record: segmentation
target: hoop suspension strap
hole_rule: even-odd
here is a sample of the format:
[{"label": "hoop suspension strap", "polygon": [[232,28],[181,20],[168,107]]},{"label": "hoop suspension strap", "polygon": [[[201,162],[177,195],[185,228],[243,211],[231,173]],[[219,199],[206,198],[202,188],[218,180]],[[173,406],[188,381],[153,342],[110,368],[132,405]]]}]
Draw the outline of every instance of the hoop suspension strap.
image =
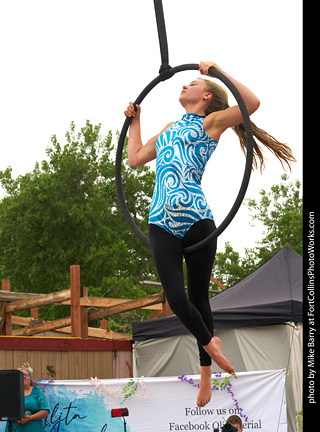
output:
[{"label": "hoop suspension strap", "polygon": [[171,72],[171,67],[169,64],[169,56],[167,39],[165,23],[163,9],[162,4],[162,0],[154,0],[154,5],[157,25],[159,42],[160,47],[161,59],[161,64],[159,72],[163,80],[169,79],[173,74]]}]

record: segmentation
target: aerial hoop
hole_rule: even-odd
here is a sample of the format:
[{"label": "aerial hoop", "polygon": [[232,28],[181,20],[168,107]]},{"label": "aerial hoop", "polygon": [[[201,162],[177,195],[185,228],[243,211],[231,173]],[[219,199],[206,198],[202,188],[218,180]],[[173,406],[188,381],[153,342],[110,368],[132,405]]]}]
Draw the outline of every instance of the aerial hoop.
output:
[{"label": "aerial hoop", "polygon": [[[244,101],[234,84],[222,73],[214,68],[210,68],[209,73],[224,83],[229,89],[235,98],[241,111],[245,128],[247,144],[245,169],[239,192],[231,209],[223,221],[211,234],[201,241],[184,249],[186,253],[194,252],[204,247],[221,234],[232,221],[241,205],[248,186],[252,169],[253,153],[253,137],[251,123],[248,111]],[[123,125],[119,138],[116,157],[116,184],[118,197],[122,211],[127,222],[135,234],[147,245],[149,245],[149,239],[140,229],[133,220],[131,216],[125,201],[122,183],[121,169],[123,148],[127,132],[132,119],[127,117]],[[185,64],[172,68],[169,66],[161,69],[159,74],[154,80],[149,83],[136,99],[135,104],[140,105],[143,100],[156,85],[165,80],[171,77],[178,72],[190,70],[199,70],[199,64]]]}]

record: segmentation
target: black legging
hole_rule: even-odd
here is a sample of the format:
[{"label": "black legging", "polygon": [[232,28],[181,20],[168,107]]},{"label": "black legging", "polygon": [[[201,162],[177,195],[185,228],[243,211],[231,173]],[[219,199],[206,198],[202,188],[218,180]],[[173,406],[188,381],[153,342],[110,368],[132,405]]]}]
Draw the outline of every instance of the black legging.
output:
[{"label": "black legging", "polygon": [[[184,247],[194,244],[208,236],[215,228],[214,221],[205,219],[195,223],[190,229],[182,240],[179,239],[165,230],[153,224],[149,224],[149,235],[151,252],[167,299],[171,309],[179,318],[184,325],[197,339],[201,366],[211,366],[211,358],[201,346],[208,344],[213,336],[214,326],[213,316],[210,306],[208,293],[211,274],[216,252],[216,240],[211,241],[206,247],[192,253],[184,254]],[[186,296],[183,271],[183,255],[185,259],[187,270],[187,276],[188,296]]]}]

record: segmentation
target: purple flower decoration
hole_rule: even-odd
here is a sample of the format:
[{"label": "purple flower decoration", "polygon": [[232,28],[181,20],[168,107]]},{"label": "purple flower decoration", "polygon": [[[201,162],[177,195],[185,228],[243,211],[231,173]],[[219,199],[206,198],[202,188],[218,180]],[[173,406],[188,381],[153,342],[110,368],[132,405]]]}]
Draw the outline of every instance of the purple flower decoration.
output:
[{"label": "purple flower decoration", "polygon": [[[232,390],[232,385],[229,379],[233,376],[237,378],[236,374],[231,375],[225,378],[223,382],[220,384],[217,378],[221,378],[222,374],[221,372],[212,372],[215,377],[213,381],[212,391],[221,390],[227,390],[227,391],[230,395],[239,414],[245,421],[246,422],[248,422],[248,417],[247,415],[243,413],[243,408],[240,408],[238,401],[235,396],[234,392]],[[194,386],[195,387],[199,388],[200,385],[195,383],[194,382],[192,378],[188,378],[186,375],[182,375],[178,377],[178,379]]]}]

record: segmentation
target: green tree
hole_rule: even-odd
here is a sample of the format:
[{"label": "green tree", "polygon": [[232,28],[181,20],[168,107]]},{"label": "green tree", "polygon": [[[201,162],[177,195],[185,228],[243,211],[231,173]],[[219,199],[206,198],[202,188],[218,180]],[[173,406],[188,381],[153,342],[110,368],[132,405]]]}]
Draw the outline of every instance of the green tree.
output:
[{"label": "green tree", "polygon": [[[55,135],[51,138],[52,145],[45,150],[49,159],[36,164],[33,171],[14,179],[10,168],[0,172],[0,181],[7,195],[0,201],[0,278],[10,278],[13,290],[17,291],[46,293],[68,288],[70,283],[69,274],[70,265],[77,264],[81,265],[81,285],[89,287],[89,294],[110,297],[135,298],[150,294],[150,289],[140,286],[138,280],[154,278],[156,273],[149,249],[134,235],[125,220],[119,207],[115,183],[114,140],[111,132],[104,138],[100,138],[100,125],[93,126],[89,121],[77,134],[73,122],[66,136],[66,144],[61,147]],[[154,175],[147,167],[132,169],[125,159],[123,166],[123,185],[129,209],[144,232],[147,228],[148,210],[152,194]],[[65,315],[60,308],[51,308],[50,317],[46,314],[43,318],[50,319]],[[48,314],[47,306],[42,313]]]},{"label": "green tree", "polygon": [[218,252],[214,263],[213,272],[215,278],[216,278],[227,287],[229,287],[233,285],[255,270],[255,261],[252,250],[245,250],[245,257],[241,257],[239,252],[235,251],[231,246],[230,242],[226,242],[224,252]]},{"label": "green tree", "polygon": [[260,190],[260,201],[249,199],[245,201],[251,213],[251,218],[253,221],[258,220],[262,222],[265,228],[262,240],[258,242],[256,247],[245,250],[245,254],[242,258],[239,253],[235,251],[229,243],[225,243],[225,251],[217,253],[213,271],[216,278],[229,287],[245,277],[256,269],[269,259],[283,247],[288,246],[297,252],[302,255],[303,251],[302,246],[302,219],[303,203],[301,193],[301,183],[298,179],[294,183],[290,181],[288,176],[285,174],[281,177],[282,181],[280,184],[272,186],[270,191]]},{"label": "green tree", "polygon": [[301,183],[298,179],[293,183],[287,174],[281,175],[282,183],[271,186],[271,191],[267,193],[264,189],[260,191],[260,200],[259,204],[256,200],[248,199],[248,205],[249,211],[253,212],[252,219],[261,221],[266,229],[263,238],[255,249],[259,265],[269,259],[282,247],[288,246],[300,254],[303,254],[302,226],[303,210],[303,200],[301,194]]}]

